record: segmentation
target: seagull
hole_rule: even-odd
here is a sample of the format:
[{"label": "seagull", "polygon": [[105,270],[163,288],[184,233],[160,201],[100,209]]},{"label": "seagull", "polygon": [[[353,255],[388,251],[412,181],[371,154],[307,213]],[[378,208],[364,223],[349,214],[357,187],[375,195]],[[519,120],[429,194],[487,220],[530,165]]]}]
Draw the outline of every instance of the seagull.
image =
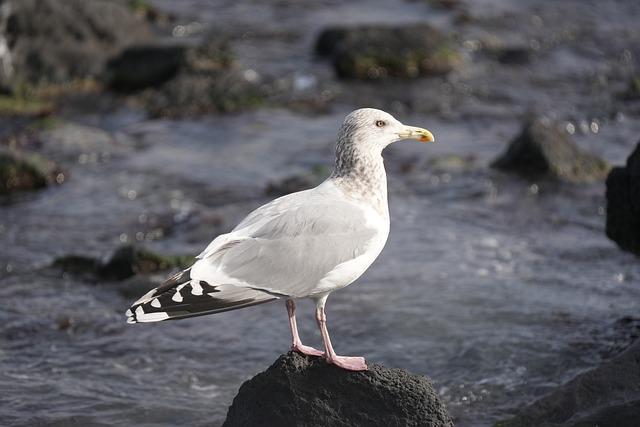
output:
[{"label": "seagull", "polygon": [[[404,125],[387,112],[363,107],[348,114],[338,132],[334,168],[330,176],[315,188],[297,192],[278,198],[254,210],[229,233],[218,236],[199,254],[191,267],[174,275],[136,301],[126,313],[128,323],[151,322],[186,318],[229,311],[277,300],[285,300],[292,340],[291,350],[308,355],[324,357],[327,362],[347,370],[359,371],[368,369],[364,357],[338,356],[332,345],[327,327],[325,304],[331,293],[352,283],[362,275],[380,254],[387,240],[390,224],[387,196],[387,184],[382,152],[391,143],[407,139],[434,142],[432,132],[422,128]],[[324,352],[303,344],[299,336],[295,314],[295,300],[311,297],[316,303],[315,315],[324,346]]]}]

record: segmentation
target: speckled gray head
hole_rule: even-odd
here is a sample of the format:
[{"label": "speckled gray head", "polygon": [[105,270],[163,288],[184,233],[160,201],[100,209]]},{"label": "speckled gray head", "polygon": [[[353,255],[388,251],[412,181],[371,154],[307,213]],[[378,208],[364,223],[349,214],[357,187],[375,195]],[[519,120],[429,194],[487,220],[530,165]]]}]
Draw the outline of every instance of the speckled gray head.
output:
[{"label": "speckled gray head", "polygon": [[354,144],[359,146],[359,149],[367,148],[374,152],[381,152],[385,147],[394,142],[405,139],[415,139],[425,142],[433,142],[434,138],[430,131],[416,127],[404,125],[390,114],[381,110],[370,108],[363,108],[354,111],[347,115],[340,129],[338,137],[338,144]]},{"label": "speckled gray head", "polygon": [[343,189],[351,197],[359,199],[374,206],[378,211],[387,212],[386,193],[386,174],[381,153],[385,147],[394,142],[405,139],[416,139],[423,142],[433,142],[434,138],[431,132],[422,128],[404,125],[390,114],[380,110],[369,108],[362,108],[354,111],[347,115],[338,133],[335,165],[331,178],[335,184]]}]

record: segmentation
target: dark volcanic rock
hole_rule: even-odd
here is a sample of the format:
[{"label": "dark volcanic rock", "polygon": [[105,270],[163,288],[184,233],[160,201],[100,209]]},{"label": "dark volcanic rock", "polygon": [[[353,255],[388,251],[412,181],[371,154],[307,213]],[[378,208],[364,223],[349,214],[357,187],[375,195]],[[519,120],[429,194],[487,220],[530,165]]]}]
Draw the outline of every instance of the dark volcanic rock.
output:
[{"label": "dark volcanic rock", "polygon": [[52,264],[52,267],[73,275],[80,275],[93,274],[100,269],[102,265],[99,260],[91,257],[78,255],[68,255],[57,258]]},{"label": "dark volcanic rock", "polygon": [[178,72],[185,62],[187,47],[176,45],[151,45],[147,46],[135,46],[125,49],[121,54],[109,61],[107,65],[108,81],[108,86],[117,91],[128,92],[160,85],[176,76]]},{"label": "dark volcanic rock", "polygon": [[224,70],[215,74],[195,73],[184,73],[166,83],[160,89],[149,94],[146,100],[147,109],[155,117],[177,117],[198,115],[208,113],[225,113],[236,112],[257,107],[265,101],[265,95],[262,89],[245,78],[242,73],[237,70]]},{"label": "dark volcanic rock", "polygon": [[180,256],[162,255],[144,248],[132,245],[126,245],[117,249],[106,262],[91,257],[80,255],[68,255],[57,258],[50,266],[54,268],[73,275],[92,276],[112,280],[123,280],[139,275],[147,275],[172,269],[181,268],[186,268],[192,264],[194,260],[191,256]]},{"label": "dark volcanic rock", "polygon": [[560,125],[545,118],[538,118],[526,124],[519,136],[511,142],[506,152],[494,161],[491,166],[494,168],[519,174],[528,178],[535,178],[550,177],[564,181],[577,183],[586,182],[594,182],[605,178],[609,170],[607,162],[591,154],[584,152],[577,147],[568,133],[564,131]]},{"label": "dark volcanic rock", "polygon": [[532,51],[527,47],[512,46],[494,50],[492,53],[496,60],[501,63],[507,65],[523,65],[527,64],[531,62],[533,57]]},{"label": "dark volcanic rock", "polygon": [[9,71],[9,75],[3,75],[1,80],[6,87],[25,82],[32,83],[57,83],[79,78],[93,78],[100,75],[108,58],[125,46],[148,35],[146,22],[136,17],[133,11],[122,2],[103,0],[9,0],[8,5],[8,18],[4,37],[9,47],[11,68],[3,67],[4,72]]},{"label": "dark volcanic rock", "polygon": [[513,419],[496,424],[501,427],[540,427],[544,426],[571,427],[637,427],[640,419],[640,341],[637,342],[621,354],[595,368],[580,375],[523,410]]},{"label": "dark volcanic rock", "polygon": [[444,406],[440,401],[430,381],[425,377],[413,375],[399,369],[388,369],[378,365],[370,365],[367,372],[349,372],[328,364],[320,358],[311,358],[291,352],[278,358],[272,366],[242,385],[229,410],[223,427],[290,426],[322,427],[329,426],[453,426],[452,422]]},{"label": "dark volcanic rock", "polygon": [[16,191],[33,190],[45,187],[49,184],[56,182],[56,177],[59,173],[62,178],[64,177],[57,169],[53,163],[35,154],[30,154],[20,153],[12,150],[0,149],[0,194],[10,193]]},{"label": "dark volcanic rock", "polygon": [[192,257],[185,256],[169,256],[161,255],[143,248],[131,245],[120,247],[105,264],[98,268],[97,272],[100,276],[111,279],[122,280],[133,276],[137,274],[147,274],[174,268],[187,268],[193,261]]},{"label": "dark volcanic rock", "polygon": [[215,112],[234,112],[254,107],[262,103],[265,97],[265,91],[257,82],[258,77],[256,72],[244,70],[235,63],[227,42],[222,39],[211,37],[198,46],[172,45],[157,45],[137,46],[126,50],[119,56],[110,61],[107,74],[108,84],[112,89],[129,92],[145,89],[140,96],[141,101],[153,116],[187,116]]},{"label": "dark volcanic rock", "polygon": [[627,160],[626,167],[617,167],[612,169],[606,181],[607,214],[606,227],[607,237],[614,241],[623,249],[640,256],[640,141],[634,151]]},{"label": "dark volcanic rock", "polygon": [[211,38],[199,46],[193,46],[174,44],[154,44],[133,46],[126,49],[107,64],[107,74],[108,86],[115,90],[126,92],[152,87],[159,86],[172,79],[178,77],[179,73],[206,73],[213,76],[221,70],[230,68],[233,63],[233,57],[226,42],[222,40]]},{"label": "dark volcanic rock", "polygon": [[396,78],[412,78],[445,74],[458,66],[461,62],[461,57],[450,37],[427,25],[419,24],[415,25],[395,27],[385,26],[339,27],[328,28],[321,33],[316,44],[316,53],[323,55],[331,55],[336,73],[341,77],[369,80],[391,77]]}]

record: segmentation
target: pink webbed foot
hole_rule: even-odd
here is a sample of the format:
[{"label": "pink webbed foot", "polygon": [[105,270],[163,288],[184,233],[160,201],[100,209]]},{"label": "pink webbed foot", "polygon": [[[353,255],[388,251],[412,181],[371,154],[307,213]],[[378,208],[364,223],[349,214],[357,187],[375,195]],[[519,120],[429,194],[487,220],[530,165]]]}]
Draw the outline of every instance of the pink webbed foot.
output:
[{"label": "pink webbed foot", "polygon": [[291,346],[291,350],[310,356],[323,356],[324,354],[325,353],[312,347],[301,344],[295,344]]},{"label": "pink webbed foot", "polygon": [[327,358],[327,362],[335,365],[346,370],[355,371],[364,371],[368,369],[363,357],[358,357],[340,356],[336,356]]}]

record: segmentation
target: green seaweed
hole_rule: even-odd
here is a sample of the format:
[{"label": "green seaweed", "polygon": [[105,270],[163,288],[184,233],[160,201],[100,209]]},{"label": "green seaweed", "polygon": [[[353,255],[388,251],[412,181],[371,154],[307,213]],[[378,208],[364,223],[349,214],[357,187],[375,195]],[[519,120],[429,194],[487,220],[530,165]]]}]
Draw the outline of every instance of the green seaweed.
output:
[{"label": "green seaweed", "polygon": [[51,167],[49,162],[45,159],[35,154],[25,155],[21,155],[8,151],[0,151],[0,194],[10,193],[15,191],[32,190],[42,188],[51,182]]},{"label": "green seaweed", "polygon": [[139,274],[148,274],[173,269],[179,268],[183,269],[188,267],[194,262],[194,258],[190,256],[176,255],[163,255],[141,247],[129,245],[119,248],[106,263],[99,268],[97,274],[106,278],[121,280]]}]

